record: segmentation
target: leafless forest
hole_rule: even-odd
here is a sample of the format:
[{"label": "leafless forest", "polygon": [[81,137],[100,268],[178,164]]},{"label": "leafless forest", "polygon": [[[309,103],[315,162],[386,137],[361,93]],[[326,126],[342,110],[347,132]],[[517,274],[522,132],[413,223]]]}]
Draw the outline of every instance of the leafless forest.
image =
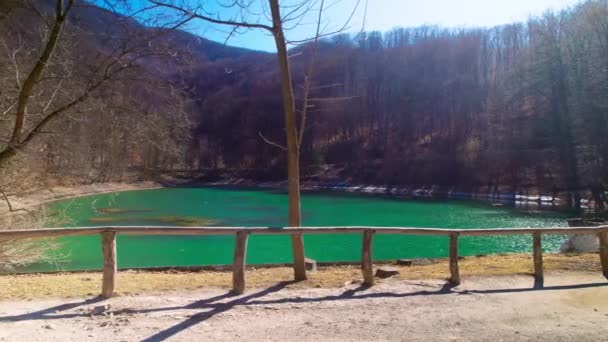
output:
[{"label": "leafless forest", "polygon": [[[590,0],[574,8],[506,26],[475,29],[455,29],[436,27],[403,28],[385,32],[343,33],[292,48],[289,52],[297,108],[309,111],[301,131],[301,178],[323,181],[403,185],[437,185],[461,189],[486,187],[503,191],[569,192],[574,205],[583,191],[601,205],[608,178],[608,0]],[[69,17],[63,18],[52,0],[13,1],[0,1],[0,188],[13,189],[45,179],[87,182],[150,178],[170,174],[205,179],[236,176],[259,181],[286,178],[286,154],[270,142],[285,142],[281,73],[274,54],[229,47],[180,30],[180,20],[146,22],[81,1],[75,1]],[[59,21],[62,34],[38,78],[30,79]],[[306,86],[310,55],[315,52],[314,76]],[[22,106],[24,89],[29,89],[28,106]]]}]

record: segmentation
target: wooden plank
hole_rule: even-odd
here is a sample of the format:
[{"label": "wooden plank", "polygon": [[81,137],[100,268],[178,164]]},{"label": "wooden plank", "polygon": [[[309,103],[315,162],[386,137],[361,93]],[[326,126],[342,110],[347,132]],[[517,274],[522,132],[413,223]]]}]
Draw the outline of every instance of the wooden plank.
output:
[{"label": "wooden plank", "polygon": [[544,285],[543,264],[542,247],[542,236],[540,232],[535,232],[533,235],[533,252],[534,266],[535,288],[542,288]]},{"label": "wooden plank", "polygon": [[236,233],[236,236],[234,254],[232,272],[233,270],[233,292],[237,294],[242,294],[245,290],[245,277],[246,255],[248,239],[249,233],[245,231],[240,231]]},{"label": "wooden plank", "polygon": [[543,234],[596,234],[602,231],[608,231],[608,226],[598,227],[562,227],[540,228],[472,229],[451,229],[429,228],[401,227],[369,227],[365,226],[339,227],[301,227],[297,228],[283,227],[271,228],[273,227],[254,227],[250,228],[246,227],[132,227],[107,227],[106,230],[115,231],[121,234],[148,235],[231,235],[236,233],[237,231],[247,229],[251,234],[286,235],[319,234],[338,234],[363,233],[365,230],[372,229],[379,234],[431,235],[432,236],[448,236],[454,233],[464,236],[483,236],[516,235],[532,234],[537,231],[542,231]]},{"label": "wooden plank", "polygon": [[129,227],[94,227],[72,228],[55,228],[20,230],[0,230],[0,239],[9,239],[40,238],[82,235],[92,235],[107,231],[121,234],[140,235],[232,235],[241,230],[246,230],[251,234],[288,235],[293,235],[297,241],[301,238],[297,235],[308,234],[340,234],[361,233],[368,229],[372,229],[379,234],[431,235],[436,236],[447,236],[456,233],[462,236],[486,236],[532,234],[538,231],[544,234],[597,234],[601,232],[608,232],[608,226],[592,227],[568,227],[534,228],[483,229],[449,229],[427,228],[399,227],[324,227],[280,228],[258,227],[253,228],[243,227],[161,227],[131,226]]},{"label": "wooden plank", "polygon": [[0,230],[0,239],[18,239],[41,238],[47,238],[60,237],[73,236],[96,235],[106,230],[104,228],[96,227],[85,227],[83,228],[52,228],[38,229],[16,230]]},{"label": "wooden plank", "polygon": [[362,247],[362,259],[361,264],[364,281],[364,285],[369,286],[374,286],[374,279],[372,259],[372,242],[374,231],[372,230],[365,230],[363,234]]},{"label": "wooden plank", "polygon": [[294,280],[297,281],[303,281],[307,279],[306,269],[306,265],[304,247],[303,234],[291,234],[292,248],[293,258]]},{"label": "wooden plank", "polygon": [[461,281],[459,271],[459,267],[458,260],[459,256],[458,247],[458,240],[459,234],[451,234],[450,237],[450,282],[454,285],[460,285]]},{"label": "wooden plank", "polygon": [[604,277],[608,280],[608,232],[602,232],[598,234],[599,242],[600,259],[602,267]]},{"label": "wooden plank", "polygon": [[471,230],[463,229],[458,231],[460,235],[471,236],[489,236],[512,235],[532,234],[536,232],[541,232],[544,234],[554,234],[558,235],[567,234],[595,234],[603,230],[608,230],[608,227],[553,227],[549,228],[521,228],[499,229],[469,229]]},{"label": "wooden plank", "polygon": [[103,260],[103,268],[102,289],[101,296],[107,298],[113,297],[113,295],[116,283],[117,266],[116,247],[116,233],[112,232],[101,233]]}]

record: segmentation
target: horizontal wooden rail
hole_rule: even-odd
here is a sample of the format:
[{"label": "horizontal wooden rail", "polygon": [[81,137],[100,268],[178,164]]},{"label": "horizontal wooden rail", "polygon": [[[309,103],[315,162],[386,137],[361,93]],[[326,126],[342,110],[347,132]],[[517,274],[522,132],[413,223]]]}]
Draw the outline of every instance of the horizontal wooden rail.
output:
[{"label": "horizontal wooden rail", "polygon": [[120,234],[137,235],[188,235],[193,236],[216,235],[234,235],[236,239],[233,267],[233,290],[237,293],[243,293],[245,289],[245,262],[247,246],[247,237],[254,234],[263,235],[290,235],[294,236],[306,234],[362,234],[363,238],[361,265],[365,284],[370,285],[374,284],[372,264],[371,242],[374,234],[449,236],[450,280],[456,286],[460,283],[458,261],[458,237],[470,236],[532,235],[533,239],[533,251],[535,287],[543,287],[542,243],[542,234],[597,234],[600,246],[600,259],[604,276],[608,279],[608,226],[590,227],[514,228],[484,229],[453,229],[398,227],[366,227],[362,226],[342,227],[235,227],[191,227],[109,226],[105,227],[49,228],[22,230],[0,230],[0,240],[10,240],[40,238],[54,238],[72,236],[95,235],[100,234],[102,238],[103,270],[102,297],[111,297],[115,289],[117,269],[116,236]]},{"label": "horizontal wooden rail", "polygon": [[540,228],[507,228],[485,229],[452,229],[430,228],[396,227],[367,227],[363,226],[341,227],[300,227],[296,228],[284,227],[197,227],[143,226],[110,226],[104,227],[54,228],[29,229],[25,230],[0,230],[0,239],[48,238],[72,236],[94,235],[106,232],[114,232],[119,234],[136,235],[232,235],[242,230],[246,230],[251,235],[283,235],[306,234],[337,234],[360,233],[371,229],[377,234],[391,234],[449,236],[456,234],[460,236],[488,236],[511,235],[521,235],[538,233],[543,234],[597,234],[603,232],[608,232],[608,226],[588,227],[562,227]]}]

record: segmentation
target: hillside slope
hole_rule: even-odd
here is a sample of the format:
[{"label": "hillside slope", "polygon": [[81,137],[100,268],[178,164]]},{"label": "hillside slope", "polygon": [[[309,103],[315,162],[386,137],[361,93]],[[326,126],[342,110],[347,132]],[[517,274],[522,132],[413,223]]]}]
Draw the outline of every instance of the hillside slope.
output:
[{"label": "hillside slope", "polygon": [[[463,29],[424,27],[332,37],[321,42],[312,80],[313,86],[302,151],[303,175],[308,179],[331,182],[370,183],[386,185],[439,185],[447,189],[482,189],[487,192],[565,194],[575,203],[583,192],[601,206],[608,181],[608,66],[608,48],[604,39],[608,32],[608,1],[589,0],[569,10],[495,28]],[[58,57],[55,72],[70,72],[72,80],[58,96],[68,98],[94,76],[86,66],[109,56],[123,44],[133,44],[151,55],[138,59],[137,68],[96,93],[90,105],[55,123],[63,133],[40,139],[33,164],[42,172],[97,181],[120,179],[134,174],[145,179],[164,173],[184,175],[187,179],[207,175],[247,177],[255,181],[284,179],[284,153],[263,139],[280,143],[284,140],[279,79],[274,54],[228,47],[185,32],[144,26],[129,18],[92,6],[77,9],[70,21],[69,42]],[[3,29],[0,80],[6,90],[0,99],[0,108],[9,108],[14,95],[14,71],[8,59],[23,40],[34,48],[41,41],[28,28],[41,28],[41,22],[31,11],[17,10],[0,20]],[[291,66],[300,110],[303,102],[302,85],[312,50],[309,44],[292,49]],[[27,70],[35,53],[17,53],[21,70]],[[49,81],[40,88],[55,89],[56,83]],[[68,61],[77,72],[68,71],[63,61]],[[0,141],[7,133],[0,126]]]}]

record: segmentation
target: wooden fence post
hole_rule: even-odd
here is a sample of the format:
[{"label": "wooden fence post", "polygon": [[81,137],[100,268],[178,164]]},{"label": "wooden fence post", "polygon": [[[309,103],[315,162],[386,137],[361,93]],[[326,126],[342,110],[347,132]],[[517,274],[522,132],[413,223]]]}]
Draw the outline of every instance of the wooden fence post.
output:
[{"label": "wooden fence post", "polygon": [[608,279],[608,231],[605,231],[598,234],[599,241],[599,245],[600,259],[602,267],[604,277]]},{"label": "wooden fence post", "polygon": [[116,283],[117,266],[116,247],[116,232],[101,232],[103,260],[103,270],[102,289],[101,296],[107,298],[113,297],[113,295]]},{"label": "wooden fence post", "polygon": [[242,294],[245,290],[245,274],[246,254],[248,238],[249,233],[245,231],[237,231],[236,236],[234,254],[232,272],[233,270],[233,292],[237,294]]},{"label": "wooden fence post", "polygon": [[450,282],[454,285],[460,285],[461,281],[459,271],[459,267],[458,260],[459,256],[458,247],[458,239],[459,235],[456,233],[454,233],[450,235]]},{"label": "wooden fence post", "polygon": [[303,281],[307,279],[305,260],[304,243],[302,234],[291,234],[292,246],[293,257],[294,277],[295,281]]},{"label": "wooden fence post", "polygon": [[542,247],[542,234],[539,232],[535,232],[533,235],[533,247],[534,269],[534,273],[535,281],[534,288],[542,288],[544,285],[543,264]]},{"label": "wooden fence post", "polygon": [[374,230],[365,230],[363,234],[362,253],[362,260],[361,264],[364,281],[364,285],[369,286],[374,286],[374,278],[372,260],[372,242],[373,238]]}]

